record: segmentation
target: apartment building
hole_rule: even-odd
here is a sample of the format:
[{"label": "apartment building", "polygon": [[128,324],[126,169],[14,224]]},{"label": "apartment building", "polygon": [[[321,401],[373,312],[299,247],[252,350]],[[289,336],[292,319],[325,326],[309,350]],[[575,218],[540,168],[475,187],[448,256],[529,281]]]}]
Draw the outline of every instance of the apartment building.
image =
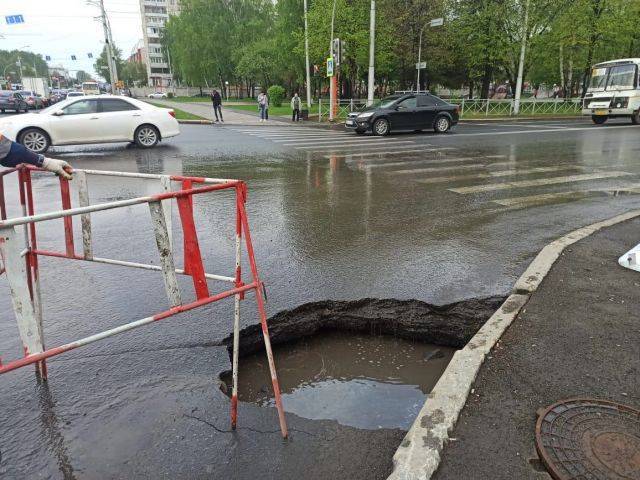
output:
[{"label": "apartment building", "polygon": [[148,80],[148,85],[162,88],[171,86],[173,82],[171,71],[167,58],[167,53],[162,47],[160,40],[163,29],[170,15],[176,15],[179,11],[179,0],[140,0],[140,8],[142,19],[142,24],[144,47],[144,60],[146,64]]}]

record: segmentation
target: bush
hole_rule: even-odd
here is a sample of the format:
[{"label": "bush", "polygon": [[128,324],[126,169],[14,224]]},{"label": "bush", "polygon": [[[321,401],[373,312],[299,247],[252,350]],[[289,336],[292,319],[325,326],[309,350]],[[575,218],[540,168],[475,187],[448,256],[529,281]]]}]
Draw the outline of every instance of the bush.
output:
[{"label": "bush", "polygon": [[284,98],[285,94],[285,90],[282,86],[278,85],[273,85],[267,89],[267,93],[269,97],[269,104],[275,107],[280,107]]},{"label": "bush", "polygon": [[174,93],[172,92],[167,92],[167,98],[171,99],[174,98]]}]

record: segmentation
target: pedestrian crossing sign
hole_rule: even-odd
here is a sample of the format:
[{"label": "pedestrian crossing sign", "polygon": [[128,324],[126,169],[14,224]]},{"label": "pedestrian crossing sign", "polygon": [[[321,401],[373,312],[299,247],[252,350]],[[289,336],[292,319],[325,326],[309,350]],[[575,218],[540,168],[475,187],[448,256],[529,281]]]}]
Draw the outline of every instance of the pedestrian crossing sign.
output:
[{"label": "pedestrian crossing sign", "polygon": [[333,77],[334,73],[334,61],[333,57],[328,57],[326,62],[327,68],[326,66],[327,77]]}]

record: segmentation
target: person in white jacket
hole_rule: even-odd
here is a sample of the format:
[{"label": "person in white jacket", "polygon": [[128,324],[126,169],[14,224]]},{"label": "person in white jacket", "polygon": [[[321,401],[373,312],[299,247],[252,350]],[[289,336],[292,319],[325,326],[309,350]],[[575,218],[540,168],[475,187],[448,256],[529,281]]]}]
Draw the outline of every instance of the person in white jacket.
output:
[{"label": "person in white jacket", "polygon": [[297,92],[296,92],[292,98],[291,101],[292,117],[292,121],[300,121],[300,112],[301,100]]},{"label": "person in white jacket", "polygon": [[266,122],[268,119],[268,113],[269,103],[268,96],[264,90],[258,95],[257,99],[259,111],[260,111],[260,122]]}]

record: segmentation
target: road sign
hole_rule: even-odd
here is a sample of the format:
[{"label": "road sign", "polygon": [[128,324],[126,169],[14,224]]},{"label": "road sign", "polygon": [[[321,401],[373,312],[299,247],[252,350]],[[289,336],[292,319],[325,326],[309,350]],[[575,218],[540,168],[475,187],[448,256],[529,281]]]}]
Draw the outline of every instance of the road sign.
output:
[{"label": "road sign", "polygon": [[334,61],[333,57],[329,57],[328,59],[327,57],[327,69],[326,67],[327,73],[327,77],[332,77],[334,74]]},{"label": "road sign", "polygon": [[433,27],[442,26],[444,22],[444,19],[442,18],[435,18],[437,19],[432,19],[430,22],[430,26]]},{"label": "road sign", "polygon": [[10,25],[13,24],[17,24],[24,23],[24,19],[23,15],[8,15],[10,16],[5,16],[6,23]]},{"label": "road sign", "polygon": [[420,62],[415,64],[417,70],[424,69],[426,68],[426,61],[424,62]]}]

